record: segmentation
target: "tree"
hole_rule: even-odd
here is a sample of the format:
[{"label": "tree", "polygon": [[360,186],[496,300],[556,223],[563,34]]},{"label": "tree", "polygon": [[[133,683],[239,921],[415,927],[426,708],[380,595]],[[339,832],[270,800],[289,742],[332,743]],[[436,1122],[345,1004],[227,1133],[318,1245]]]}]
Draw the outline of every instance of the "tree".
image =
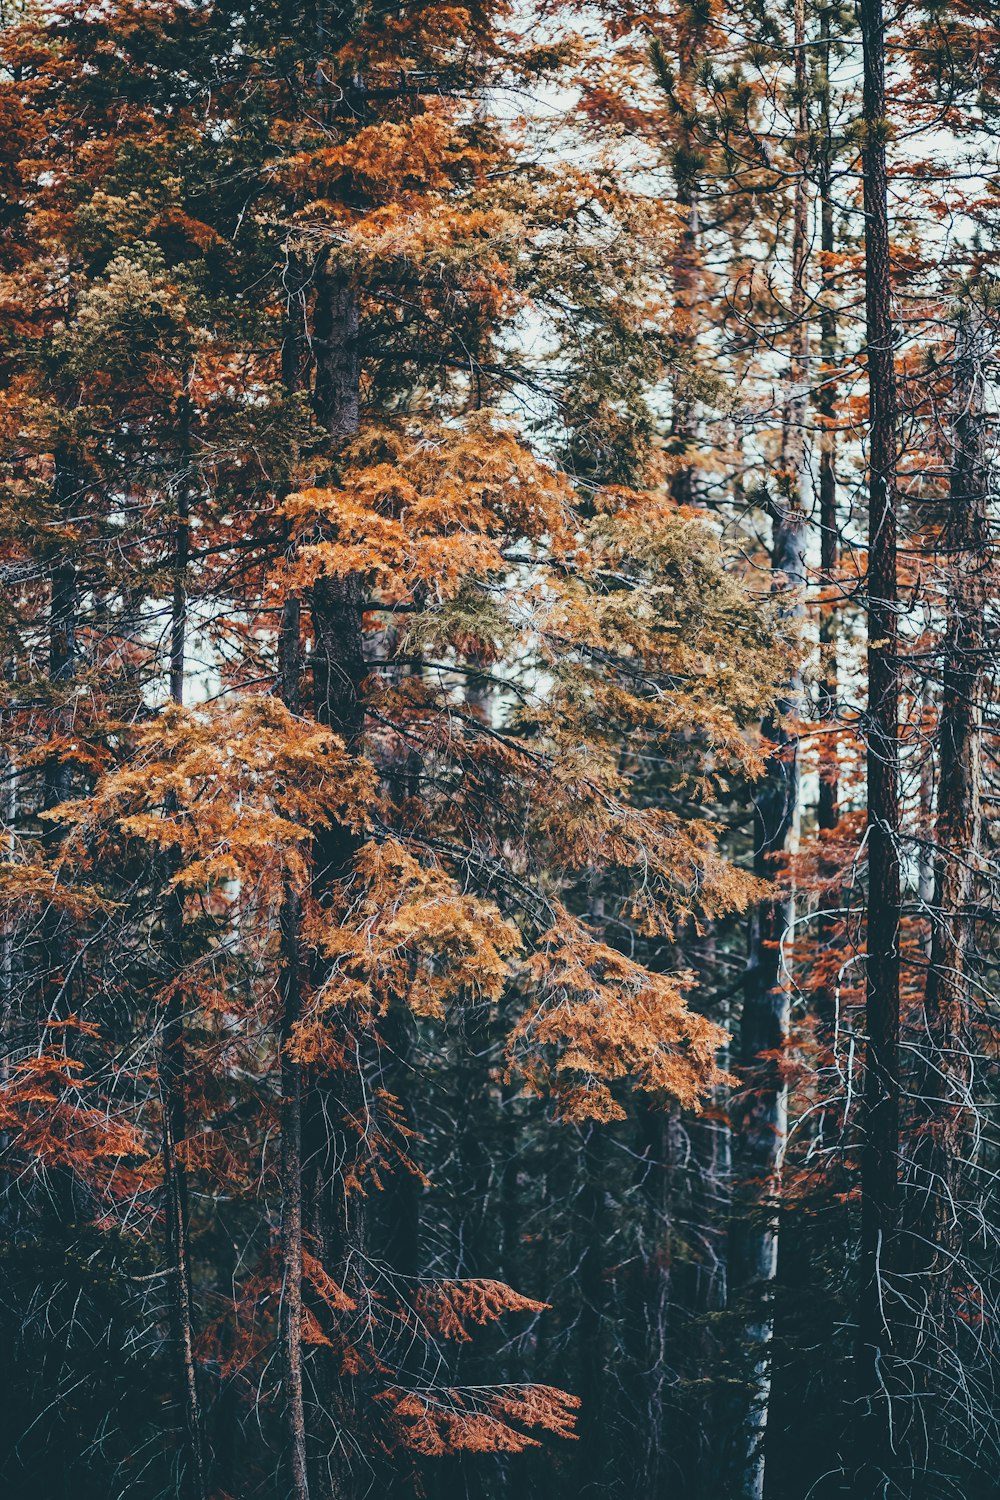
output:
[{"label": "tree", "polygon": [[886,1275],[892,1272],[898,1250],[899,1062],[899,931],[900,927],[899,692],[896,555],[896,433],[895,350],[891,303],[885,137],[887,125],[884,74],[884,23],[879,0],[862,7],[861,24],[864,58],[863,155],[865,222],[865,277],[869,403],[868,695],[868,896],[866,936],[866,1047],[862,1166],[862,1225],[858,1330],[858,1374],[861,1409],[858,1431],[857,1481],[866,1493],[880,1494],[892,1480],[893,1458],[893,1313],[886,1303]]}]

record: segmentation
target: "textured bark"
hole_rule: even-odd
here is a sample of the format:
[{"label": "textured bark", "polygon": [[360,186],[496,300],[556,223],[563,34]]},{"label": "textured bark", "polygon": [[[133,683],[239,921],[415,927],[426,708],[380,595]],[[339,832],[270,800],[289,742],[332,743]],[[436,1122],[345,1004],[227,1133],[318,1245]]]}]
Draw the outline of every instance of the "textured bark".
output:
[{"label": "textured bark", "polygon": [[[761,1500],[764,1491],[765,1443],[771,1387],[770,1352],[774,1326],[773,1293],[778,1254],[778,1211],[787,1132],[788,1091],[783,1062],[789,1036],[792,977],[787,964],[786,945],[796,920],[794,890],[783,875],[780,892],[756,907],[751,919],[740,1036],[741,1090],[733,1108],[734,1210],[730,1286],[743,1311],[749,1390],[739,1424],[731,1492],[742,1500]],[[772,502],[772,591],[781,596],[783,613],[791,622],[801,619],[804,610],[806,515],[803,501],[808,478],[805,438],[807,334],[805,276],[808,252],[807,139],[804,0],[796,0],[794,15],[795,88],[798,105],[795,185],[793,211],[790,389],[783,430],[782,494]],[[801,677],[793,673],[775,719],[762,726],[774,748],[754,797],[754,863],[756,875],[774,882],[779,875],[775,864],[796,844],[799,820],[800,784],[797,740],[784,721],[800,710]]]},{"label": "textured bark", "polygon": [[355,291],[345,280],[324,265],[318,271],[312,335],[315,362],[314,405],[318,419],[334,439],[348,439],[358,432],[360,417],[359,311]]},{"label": "textured bark", "polygon": [[[681,227],[675,242],[671,270],[673,301],[672,335],[678,374],[674,384],[667,452],[678,462],[670,478],[670,495],[679,504],[692,504],[694,499],[694,472],[689,460],[696,434],[695,404],[684,385],[694,374],[698,309],[702,291],[698,186],[698,152],[693,131],[685,111],[681,117],[672,157],[674,201]],[[682,92],[689,86],[701,58],[698,54],[698,26],[682,22],[677,57],[678,80]],[[668,79],[667,63],[657,44],[653,53],[654,63],[666,86]],[[669,81],[670,93],[675,92],[672,77]]]},{"label": "textured bark", "polygon": [[[834,269],[829,259],[835,248],[832,184],[833,148],[830,114],[829,52],[830,44],[830,11],[824,8],[820,17],[821,73],[818,82],[820,113],[818,172],[820,211],[820,248],[824,257],[821,272],[820,352],[823,370],[817,404],[823,425],[819,457],[820,568],[824,598],[819,626],[822,667],[819,689],[819,717],[828,727],[837,721],[839,695],[837,650],[838,612],[835,600],[836,576],[839,560],[839,539],[837,503],[835,414],[837,394],[831,371],[837,356],[837,340]],[[831,831],[838,823],[838,755],[829,740],[831,747],[822,758],[817,814],[818,828]]]},{"label": "textured bark", "polygon": [[896,499],[897,419],[889,249],[885,137],[884,26],[881,0],[860,0],[864,62],[863,145],[867,359],[870,398],[869,443],[868,677],[867,752],[868,815],[867,820],[868,878],[865,1071],[862,1110],[861,1209],[857,1360],[859,1411],[855,1424],[855,1492],[860,1496],[887,1494],[896,1466],[898,1403],[894,1402],[893,1358],[898,1346],[890,1275],[898,1254],[900,864],[899,859],[899,669],[898,665]]},{"label": "textured bark", "polygon": [[[931,1336],[939,1340],[962,1245],[963,1163],[966,1159],[973,1076],[970,995],[976,873],[982,830],[981,739],[987,649],[984,615],[991,579],[982,372],[974,334],[963,317],[956,334],[951,477],[944,537],[946,577],[946,628],[938,738],[939,769],[934,840],[930,957],[926,986],[922,1034],[915,1039],[922,1058],[910,1191],[916,1195],[914,1226],[931,1306]],[[937,1364],[942,1350],[932,1348],[924,1363]]]},{"label": "textured bark", "polygon": [[[357,748],[363,723],[360,689],[366,673],[362,632],[363,600],[361,582],[357,575],[318,578],[311,591],[310,601],[314,638],[313,665],[314,709],[316,719],[340,736],[349,750]],[[344,825],[336,824],[317,832],[315,845],[317,887],[324,890],[344,877],[359,843],[356,835]]]}]

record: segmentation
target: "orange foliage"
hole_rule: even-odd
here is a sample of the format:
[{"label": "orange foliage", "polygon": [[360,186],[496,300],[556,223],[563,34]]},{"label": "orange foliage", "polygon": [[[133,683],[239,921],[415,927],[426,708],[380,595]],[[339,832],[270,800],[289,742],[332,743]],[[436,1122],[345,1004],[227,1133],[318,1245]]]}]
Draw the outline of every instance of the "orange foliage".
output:
[{"label": "orange foliage", "polygon": [[439,1456],[454,1452],[515,1453],[541,1445],[536,1433],[572,1439],[579,1399],[556,1388],[538,1384],[529,1386],[478,1387],[474,1389],[443,1388],[420,1391],[386,1391],[381,1398],[391,1404],[391,1421],[398,1433],[399,1444],[425,1456]]}]

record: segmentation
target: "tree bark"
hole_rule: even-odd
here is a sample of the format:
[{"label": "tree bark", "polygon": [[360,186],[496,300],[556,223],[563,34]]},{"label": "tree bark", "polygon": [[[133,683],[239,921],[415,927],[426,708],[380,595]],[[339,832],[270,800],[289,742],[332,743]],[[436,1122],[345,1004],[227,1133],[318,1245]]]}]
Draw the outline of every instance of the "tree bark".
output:
[{"label": "tree bark", "polygon": [[314,407],[318,419],[334,439],[344,440],[356,435],[360,424],[359,312],[356,294],[352,286],[322,261],[318,271],[312,335],[315,364],[314,387]]},{"label": "tree bark", "polygon": [[[818,89],[820,108],[818,183],[820,206],[821,289],[822,305],[820,315],[821,390],[817,404],[822,424],[819,459],[820,571],[824,597],[820,617],[821,677],[819,687],[819,717],[827,730],[837,720],[839,695],[837,650],[838,614],[834,597],[839,556],[835,436],[836,390],[832,371],[837,355],[837,332],[834,302],[835,277],[830,258],[835,248],[832,184],[833,150],[830,114],[830,9],[823,7],[820,25],[821,67]],[[835,746],[821,757],[821,775],[818,796],[817,820],[820,830],[833,830],[838,823],[838,758]]]},{"label": "tree bark", "polygon": [[865,1076],[862,1107],[861,1232],[857,1342],[857,1381],[860,1410],[856,1422],[855,1493],[866,1496],[887,1494],[897,1465],[893,1362],[898,1343],[890,1277],[898,1252],[900,863],[899,858],[899,667],[898,663],[896,499],[897,419],[887,197],[884,21],[881,0],[860,0],[864,66],[862,163],[864,179],[866,318],[869,401],[868,711],[867,715],[868,877]]},{"label": "tree bark", "polygon": [[[349,752],[358,749],[364,721],[360,690],[365,675],[362,584],[358,574],[318,577],[309,592],[313,637],[313,708],[316,720],[338,734]],[[313,340],[317,348],[314,394],[315,416],[336,443],[345,441],[356,431],[359,412],[357,346],[358,309],[353,291],[325,272],[318,281],[314,321],[322,336]],[[354,1234],[350,1220],[363,1212],[356,1192],[353,1215],[342,1190],[347,1165],[355,1149],[338,1126],[331,1136],[329,1093],[324,1085],[310,1098],[306,1124],[314,1179],[313,1206],[316,1232],[321,1244],[328,1244],[332,1255],[342,1255]],[[314,891],[322,904],[328,903],[338,884],[348,875],[360,839],[348,826],[333,821],[314,835]],[[344,1096],[333,1109],[346,1119],[359,1107],[360,1080],[343,1076]],[[356,1040],[345,1033],[345,1046],[356,1046]]]},{"label": "tree bark", "polygon": [[[675,203],[681,226],[674,247],[671,270],[673,297],[672,335],[677,373],[673,384],[671,417],[666,451],[678,462],[670,479],[670,496],[680,505],[692,504],[694,499],[694,471],[689,460],[695,436],[695,404],[685,385],[693,379],[696,344],[696,325],[702,280],[699,239],[700,227],[697,177],[699,156],[691,119],[692,106],[684,101],[671,160]],[[675,84],[662,44],[658,41],[653,46],[653,64],[669,96],[677,89],[683,97],[690,87],[701,58],[699,54],[700,28],[697,18],[678,16],[677,77]]]},{"label": "tree bark", "polygon": [[[366,1251],[367,1231],[364,1194],[347,1188],[364,1146],[359,1134],[367,1107],[362,1072],[370,1061],[363,1036],[346,1016],[340,1023],[345,1054],[345,1068],[334,1078],[312,1078],[304,1094],[301,1115],[305,1211],[318,1252],[348,1291]],[[357,752],[365,719],[360,689],[366,673],[363,638],[363,589],[359,575],[319,576],[308,593],[313,636],[313,709],[316,720],[338,734],[349,752]],[[357,299],[352,287],[324,268],[318,276],[313,316],[314,378],[313,401],[316,418],[329,434],[336,449],[357,432],[360,409]],[[313,843],[313,894],[321,907],[337,900],[337,887],[349,876],[360,839],[348,826],[334,822],[315,832]],[[344,1387],[334,1403],[338,1420],[356,1416],[362,1403]],[[345,1461],[332,1481],[338,1499],[352,1492],[353,1480]]]},{"label": "tree bark", "polygon": [[982,829],[981,738],[987,644],[984,622],[990,575],[983,379],[971,310],[961,316],[955,337],[951,475],[944,538],[946,578],[946,627],[938,740],[939,777],[934,842],[930,957],[925,994],[922,1034],[915,1039],[922,1059],[910,1190],[916,1197],[915,1229],[929,1293],[931,1335],[939,1344],[922,1363],[933,1367],[940,1362],[947,1310],[961,1252],[963,1183],[973,1079],[970,990],[974,926],[973,907]]},{"label": "tree bark", "polygon": [[[770,1352],[774,1325],[773,1296],[778,1254],[778,1211],[787,1132],[788,1090],[783,1061],[789,1035],[792,978],[784,948],[795,924],[795,890],[775,866],[798,840],[800,781],[797,738],[785,721],[799,710],[803,683],[797,671],[793,673],[775,719],[764,724],[764,733],[774,746],[754,799],[754,869],[761,879],[783,881],[781,892],[757,906],[751,919],[740,1036],[742,1089],[733,1107],[734,1207],[730,1288],[743,1307],[749,1390],[741,1417],[732,1485],[739,1500],[761,1500],[764,1491],[765,1441],[771,1390]],[[795,97],[797,106],[793,216],[790,387],[783,432],[782,493],[772,503],[772,590],[781,597],[784,618],[797,622],[804,614],[806,512],[802,497],[808,481],[805,431],[808,341],[805,284],[808,251],[807,114],[804,0],[796,0],[794,12]]]}]

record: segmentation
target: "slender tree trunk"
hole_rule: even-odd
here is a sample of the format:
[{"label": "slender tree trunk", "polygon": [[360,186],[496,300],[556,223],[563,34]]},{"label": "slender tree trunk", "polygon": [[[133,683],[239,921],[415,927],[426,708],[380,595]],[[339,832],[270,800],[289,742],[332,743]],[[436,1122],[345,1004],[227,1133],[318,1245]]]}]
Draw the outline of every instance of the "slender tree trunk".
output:
[{"label": "slender tree trunk", "polygon": [[185,1055],[181,993],[175,981],[183,965],[183,898],[179,893],[170,892],[164,910],[165,958],[174,983],[164,1020],[159,1071],[163,1113],[162,1148],[167,1221],[168,1251],[172,1276],[171,1309],[172,1338],[179,1367],[185,1435],[184,1493],[192,1500],[203,1500],[207,1492],[203,1438],[203,1427],[194,1350],[192,1280],[189,1235],[189,1215],[186,1171],[176,1152],[187,1135],[184,1087]]},{"label": "slender tree trunk", "polygon": [[[670,495],[680,505],[694,502],[694,471],[689,461],[695,437],[695,405],[689,389],[694,373],[698,308],[701,292],[700,225],[698,195],[698,152],[689,116],[689,108],[685,103],[672,156],[674,201],[680,220],[680,232],[675,241],[671,271],[673,298],[672,334],[677,375],[674,382],[667,450],[677,463],[670,480]],[[677,80],[661,42],[654,42],[652,52],[653,66],[668,96],[684,95],[692,84],[695,71],[702,59],[698,55],[698,24],[689,17],[680,19],[680,34],[677,49]]]},{"label": "slender tree trunk", "polygon": [[983,617],[991,579],[982,377],[971,311],[960,319],[955,342],[953,448],[947,524],[944,531],[947,610],[942,692],[938,732],[939,764],[930,955],[925,994],[923,1034],[915,1039],[922,1059],[911,1191],[917,1197],[916,1228],[931,1309],[931,1337],[940,1344],[921,1362],[933,1368],[940,1362],[951,1290],[957,1278],[963,1237],[964,1162],[967,1158],[973,1077],[970,990],[974,927],[973,906],[982,828],[981,736],[987,644]]},{"label": "slender tree trunk", "polygon": [[[178,1362],[184,1415],[186,1462],[184,1468],[184,1490],[191,1500],[203,1500],[207,1492],[202,1419],[194,1348],[192,1276],[191,1270],[187,1172],[176,1151],[188,1134],[184,1082],[186,1071],[182,990],[178,980],[183,968],[183,895],[172,889],[167,895],[164,910],[164,955],[171,986],[164,1017],[159,1073],[163,1112],[162,1148],[169,1256],[172,1275],[171,1314],[172,1336]],[[187,577],[190,549],[189,497],[185,475],[179,492],[174,542],[174,581],[171,610],[169,671],[171,700],[181,706],[184,699],[188,606]],[[180,451],[183,464],[190,463],[190,402],[182,395],[180,414]]]},{"label": "slender tree trunk", "polygon": [[[794,897],[787,885],[780,895],[759,905],[752,916],[740,1035],[742,1089],[733,1107],[734,1222],[730,1256],[730,1294],[745,1305],[750,1389],[738,1442],[742,1444],[733,1493],[743,1500],[761,1500],[764,1480],[764,1446],[770,1394],[770,1347],[773,1331],[773,1285],[777,1270],[780,1181],[787,1135],[788,1092],[783,1057],[789,1038],[791,987],[785,945],[794,923]],[[798,823],[799,775],[795,737],[776,723],[764,726],[776,746],[755,796],[755,871],[761,878],[775,880],[774,860],[793,846]],[[804,529],[800,514],[775,525],[774,559],[784,561],[783,575],[800,594],[804,581]],[[781,707],[789,713],[796,704],[791,697]]]},{"label": "slender tree trunk", "polygon": [[[816,403],[820,425],[819,470],[820,613],[818,631],[820,654],[817,712],[821,730],[816,818],[820,834],[833,832],[839,821],[839,741],[834,732],[840,718],[838,646],[840,602],[838,598],[840,549],[836,464],[837,456],[836,422],[838,393],[834,372],[838,356],[835,273],[832,261],[835,246],[833,187],[834,142],[832,137],[830,63],[831,34],[830,7],[823,6],[820,17],[820,51],[815,87],[820,116],[817,137],[817,177],[821,257],[820,372]],[[836,1050],[838,1031],[837,984],[832,971],[840,942],[841,924],[831,895],[817,921],[817,947],[829,967],[826,981],[815,986],[812,1003],[819,1039],[826,1048]],[[835,862],[821,856],[825,877],[835,875]]]},{"label": "slender tree trunk", "polygon": [[933,941],[933,910],[935,887],[935,861],[934,857],[935,819],[934,813],[935,791],[935,762],[932,744],[934,695],[932,683],[928,677],[924,682],[920,697],[920,703],[923,752],[918,793],[919,812],[918,833],[920,840],[917,856],[916,884],[919,912],[927,920],[922,942],[925,956],[930,963]]},{"label": "slender tree trunk", "polygon": [[[795,923],[795,891],[774,866],[796,843],[799,820],[800,784],[797,738],[784,721],[799,710],[802,686],[798,672],[791,677],[777,718],[763,727],[775,747],[754,798],[755,872],[767,881],[784,880],[781,893],[757,906],[751,921],[740,1038],[743,1087],[734,1107],[734,1225],[731,1268],[733,1292],[745,1306],[749,1391],[738,1438],[732,1493],[742,1500],[761,1500],[764,1485],[765,1443],[771,1387],[770,1352],[774,1326],[773,1295],[778,1253],[778,1209],[787,1131],[788,1092],[783,1056],[788,1044],[792,977],[788,967],[786,945]],[[793,210],[790,395],[785,415],[781,488],[772,506],[772,590],[780,595],[786,619],[801,620],[804,611],[807,461],[805,430],[808,349],[805,286],[808,247],[807,116],[804,0],[794,0],[795,94],[797,105],[796,177]]]},{"label": "slender tree trunk", "polygon": [[[695,439],[695,409],[693,400],[683,387],[683,383],[692,381],[695,350],[694,320],[699,278],[697,274],[699,221],[698,200],[694,184],[685,173],[676,168],[676,206],[683,222],[674,257],[673,274],[675,305],[674,336],[677,347],[680,376],[675,385],[667,451],[680,462],[670,480],[670,494],[679,505],[691,505],[694,500],[694,473],[689,458]],[[682,150],[677,153],[690,172],[690,162]]]},{"label": "slender tree trunk", "polygon": [[[77,564],[68,544],[55,557],[50,572],[49,676],[56,698],[52,719],[53,734],[64,741],[71,736],[74,712],[68,689],[76,673],[78,652],[77,635],[79,599]],[[48,811],[71,796],[72,789],[72,766],[65,754],[57,753],[46,759],[44,774],[44,805]],[[76,468],[70,455],[61,449],[55,456],[54,497],[61,520],[69,527],[76,498]]]},{"label": "slender tree trunk", "polygon": [[[0,919],[0,1091],[8,1083],[18,1021],[15,993],[15,970],[14,965],[16,929],[12,916]],[[15,826],[18,810],[17,764],[9,731],[9,718],[6,711],[0,714],[0,735],[3,741],[0,751],[0,857],[5,862],[11,862],[15,851]],[[17,1220],[19,1195],[8,1190],[0,1194],[0,1230],[12,1231]],[[9,1141],[8,1131],[0,1131],[0,1155],[5,1154]],[[6,675],[14,675],[12,662]]]},{"label": "slender tree trunk", "polygon": [[868,680],[867,749],[868,817],[867,821],[868,877],[865,1074],[862,1109],[861,1234],[857,1344],[859,1414],[853,1425],[856,1440],[855,1493],[860,1497],[888,1495],[896,1463],[898,1404],[893,1402],[893,1360],[898,1343],[890,1277],[898,1253],[900,868],[899,857],[899,696],[896,510],[897,421],[890,269],[885,136],[886,118],[884,27],[881,0],[860,0],[864,63],[863,144],[867,358],[870,400],[869,433]]},{"label": "slender tree trunk", "polygon": [[579,1311],[577,1330],[580,1366],[578,1393],[581,1399],[579,1447],[576,1454],[577,1474],[574,1497],[602,1494],[607,1486],[606,1463],[609,1414],[606,1408],[609,1386],[606,1353],[606,1292],[605,1267],[608,1235],[604,1175],[607,1168],[604,1126],[595,1123],[585,1126],[581,1159],[582,1179],[578,1207],[582,1245],[579,1267]]},{"label": "slender tree trunk", "polygon": [[[73,766],[66,752],[72,738],[75,715],[72,687],[78,670],[78,625],[79,595],[78,572],[71,542],[63,542],[52,560],[49,574],[50,600],[48,629],[51,738],[56,741],[45,761],[43,773],[43,806],[48,812],[71,797],[73,789]],[[41,982],[41,1014],[48,1020],[65,1019],[74,1011],[72,945],[73,919],[55,903],[48,904],[41,923],[42,945],[37,959]],[[54,455],[53,501],[60,521],[70,533],[79,493],[77,456],[61,448]],[[54,1173],[55,1193],[67,1223],[83,1217],[82,1186],[73,1172]],[[41,840],[54,859],[62,833],[58,823],[46,822]],[[67,1033],[66,1047],[74,1047],[72,1035]]]},{"label": "slender tree trunk", "polygon": [[[838,612],[834,597],[839,556],[839,536],[837,502],[835,417],[837,396],[832,370],[837,357],[836,309],[834,305],[835,277],[830,258],[835,250],[832,186],[833,150],[830,114],[830,79],[829,70],[830,24],[829,8],[823,7],[820,28],[821,59],[818,92],[820,107],[818,178],[820,208],[821,288],[822,306],[820,316],[821,387],[818,403],[822,426],[819,461],[820,582],[825,597],[820,610],[819,637],[822,659],[819,692],[819,717],[827,729],[837,720],[839,695],[837,649]],[[838,823],[838,755],[831,739],[824,740],[832,748],[821,756],[821,776],[818,797],[817,821],[820,830],[833,830]]]},{"label": "slender tree trunk", "polygon": [[281,1159],[282,1205],[281,1236],[283,1278],[280,1323],[287,1467],[293,1500],[308,1500],[309,1490],[306,1449],[302,1349],[303,1314],[302,1077],[302,1066],[289,1051],[301,1004],[300,949],[300,906],[297,893],[288,885],[284,897],[281,926],[282,951],[281,1106]]},{"label": "slender tree trunk", "polygon": [[[286,880],[280,921],[282,1014],[279,1033],[281,1094],[281,1232],[282,1286],[279,1325],[285,1440],[284,1466],[290,1500],[309,1500],[309,1488],[303,1366],[303,1225],[303,1068],[291,1052],[291,1045],[302,1010],[301,899],[291,882]],[[279,631],[278,693],[288,711],[300,714],[302,664],[300,599],[290,591],[283,602]],[[282,346],[282,381],[289,392],[297,390],[300,373],[298,334],[289,310]],[[292,261],[288,274],[294,278],[299,267]]]}]

